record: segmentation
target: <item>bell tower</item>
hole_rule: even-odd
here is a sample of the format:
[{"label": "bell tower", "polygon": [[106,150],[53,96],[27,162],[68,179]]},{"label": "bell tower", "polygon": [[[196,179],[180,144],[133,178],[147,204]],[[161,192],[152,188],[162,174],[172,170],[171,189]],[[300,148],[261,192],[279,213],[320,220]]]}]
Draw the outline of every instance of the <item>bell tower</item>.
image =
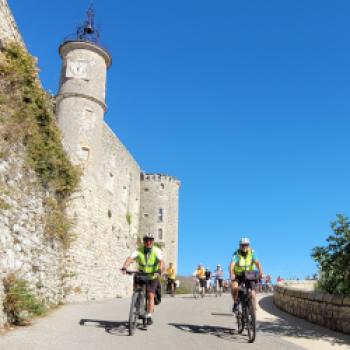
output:
[{"label": "bell tower", "polygon": [[59,125],[63,135],[63,143],[73,162],[86,168],[88,164],[98,163],[100,149],[99,144],[102,137],[103,120],[106,109],[105,101],[106,81],[106,73],[112,61],[111,56],[106,49],[101,46],[99,33],[94,24],[94,12],[92,6],[88,9],[85,22],[77,28],[76,33],[66,38],[59,48],[59,53],[62,59],[62,64],[59,89],[56,99],[56,113]]}]

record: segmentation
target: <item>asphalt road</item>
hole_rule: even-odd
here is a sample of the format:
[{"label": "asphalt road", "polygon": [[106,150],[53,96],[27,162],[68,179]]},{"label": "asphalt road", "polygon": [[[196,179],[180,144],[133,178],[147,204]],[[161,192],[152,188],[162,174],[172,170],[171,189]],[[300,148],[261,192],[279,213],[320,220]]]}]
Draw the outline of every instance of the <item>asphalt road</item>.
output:
[{"label": "asphalt road", "polygon": [[178,296],[174,298],[165,298],[157,308],[154,317],[155,323],[146,330],[138,329],[133,337],[128,336],[126,325],[128,315],[130,298],[63,306],[46,317],[37,319],[32,326],[18,328],[0,336],[0,350],[7,350],[68,350],[73,349],[96,350],[119,349],[138,350],[142,349],[177,350],[250,349],[286,350],[315,349],[350,349],[350,337],[331,332],[303,321],[291,317],[277,310],[273,305],[271,296],[259,297],[258,318],[258,332],[256,341],[252,344],[247,343],[247,335],[237,335],[236,325],[230,312],[231,304],[230,296],[226,295],[220,298],[208,297],[197,301],[188,296]]}]

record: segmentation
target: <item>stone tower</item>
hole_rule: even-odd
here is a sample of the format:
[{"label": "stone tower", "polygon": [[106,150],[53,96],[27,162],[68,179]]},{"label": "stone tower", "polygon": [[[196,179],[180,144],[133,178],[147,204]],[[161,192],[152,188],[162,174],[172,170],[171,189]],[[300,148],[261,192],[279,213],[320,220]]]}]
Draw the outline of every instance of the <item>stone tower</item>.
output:
[{"label": "stone tower", "polygon": [[141,189],[140,228],[140,236],[149,232],[155,234],[155,241],[159,243],[164,253],[164,260],[167,266],[172,261],[177,268],[178,236],[178,194],[180,185],[180,181],[174,177],[162,174],[141,174]]},{"label": "stone tower", "polygon": [[79,34],[79,28],[75,39],[65,41],[59,48],[59,53],[62,59],[62,65],[59,92],[56,98],[56,113],[60,127],[63,133],[65,146],[73,161],[84,165],[89,164],[90,170],[95,168],[101,157],[100,153],[101,149],[99,143],[102,137],[102,131],[104,114],[106,110],[105,100],[106,82],[106,73],[112,61],[110,54],[95,41],[88,36],[89,31],[94,30],[88,21],[82,30],[82,34]]},{"label": "stone tower", "polygon": [[104,121],[106,84],[106,72],[111,63],[111,56],[99,43],[99,37],[94,28],[93,21],[93,12],[90,8],[87,13],[87,21],[78,29],[74,38],[64,41],[59,48],[59,53],[62,59],[62,65],[59,90],[56,99],[56,114],[63,138],[63,144],[73,162],[82,168],[80,191],[73,196],[69,204],[68,212],[75,220],[74,230],[76,237],[66,256],[67,268],[65,286],[68,301],[77,301],[129,295],[133,287],[130,280],[121,276],[118,268],[134,247],[139,226],[140,169],[138,165]]}]

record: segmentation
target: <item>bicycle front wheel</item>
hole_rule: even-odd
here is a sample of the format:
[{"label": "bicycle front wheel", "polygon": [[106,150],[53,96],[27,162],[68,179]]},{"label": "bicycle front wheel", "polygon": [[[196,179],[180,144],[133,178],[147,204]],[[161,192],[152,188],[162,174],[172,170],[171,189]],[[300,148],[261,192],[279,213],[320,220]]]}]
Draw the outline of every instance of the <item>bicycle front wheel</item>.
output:
[{"label": "bicycle front wheel", "polygon": [[253,343],[255,341],[256,335],[256,316],[255,309],[253,305],[250,305],[248,309],[247,310],[247,329],[248,333],[249,343]]},{"label": "bicycle front wheel", "polygon": [[140,294],[139,292],[135,292],[132,297],[130,308],[129,317],[128,328],[129,326],[129,334],[130,336],[134,335],[136,328],[139,315],[140,311]]}]

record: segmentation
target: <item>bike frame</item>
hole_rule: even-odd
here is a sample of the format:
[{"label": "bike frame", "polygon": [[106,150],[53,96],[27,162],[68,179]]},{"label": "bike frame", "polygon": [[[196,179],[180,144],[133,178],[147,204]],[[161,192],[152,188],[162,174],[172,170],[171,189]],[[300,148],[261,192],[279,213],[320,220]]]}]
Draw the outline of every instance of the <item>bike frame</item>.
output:
[{"label": "bike frame", "polygon": [[134,289],[131,301],[129,317],[129,335],[131,336],[134,334],[137,327],[137,323],[140,318],[143,320],[143,327],[147,330],[147,322],[146,318],[148,301],[147,300],[147,281],[149,281],[152,274],[135,271],[128,271],[127,269],[126,273],[130,275],[134,275]]},{"label": "bike frame", "polygon": [[241,305],[241,311],[238,311],[236,315],[238,327],[238,333],[242,333],[245,328],[247,328],[249,341],[250,343],[254,342],[256,335],[256,321],[255,308],[253,304],[252,295],[252,290],[246,286],[246,283],[250,281],[243,280],[239,286],[238,299],[238,309]]}]

